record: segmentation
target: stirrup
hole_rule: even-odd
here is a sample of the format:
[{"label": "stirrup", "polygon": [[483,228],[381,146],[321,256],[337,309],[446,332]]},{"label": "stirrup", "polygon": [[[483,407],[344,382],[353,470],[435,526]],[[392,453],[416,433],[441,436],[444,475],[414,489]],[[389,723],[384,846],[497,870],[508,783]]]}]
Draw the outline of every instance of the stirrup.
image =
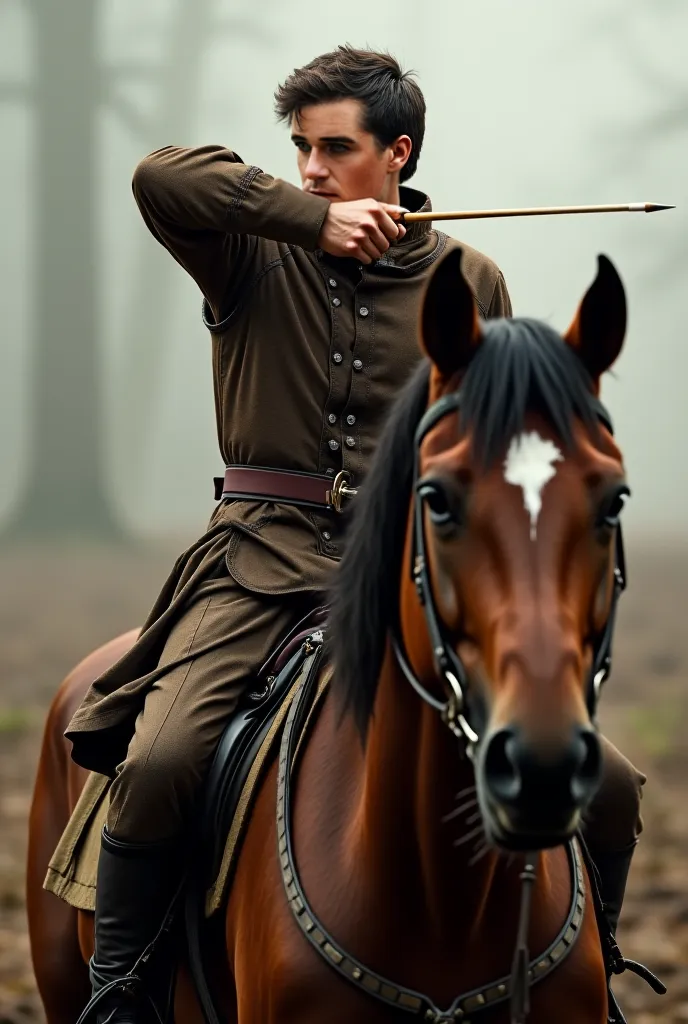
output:
[{"label": "stirrup", "polygon": [[619,975],[628,971],[638,976],[650,986],[656,994],[666,994],[667,989],[663,982],[646,966],[633,960],[624,957],[615,941],[610,939],[609,948],[609,970],[612,975]]},{"label": "stirrup", "polygon": [[[157,1024],[164,1024],[151,997],[144,987],[140,977],[132,973],[119,979],[113,980],[94,993],[78,1019],[77,1024],[88,1024],[96,1019],[95,1014],[102,1002],[117,990],[132,996],[136,1001],[140,1001],[141,996],[145,996],[151,1005]],[[119,1008],[115,1006],[101,1024],[109,1024]]]}]

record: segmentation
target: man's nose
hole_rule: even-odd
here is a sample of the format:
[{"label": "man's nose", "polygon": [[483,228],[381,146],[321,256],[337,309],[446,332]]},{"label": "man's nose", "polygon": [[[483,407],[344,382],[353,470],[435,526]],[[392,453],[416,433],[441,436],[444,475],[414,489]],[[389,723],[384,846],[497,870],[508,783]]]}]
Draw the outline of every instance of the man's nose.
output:
[{"label": "man's nose", "polygon": [[323,178],[327,176],[327,172],[319,153],[316,149],[312,149],[309,155],[305,171],[306,178],[314,180]]}]

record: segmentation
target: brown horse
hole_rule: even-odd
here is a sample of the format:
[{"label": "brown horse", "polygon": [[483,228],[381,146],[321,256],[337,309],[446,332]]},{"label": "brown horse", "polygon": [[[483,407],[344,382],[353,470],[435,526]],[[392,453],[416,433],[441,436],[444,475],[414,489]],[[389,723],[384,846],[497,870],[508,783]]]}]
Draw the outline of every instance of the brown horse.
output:
[{"label": "brown horse", "polygon": [[[508,1007],[509,974],[528,952],[513,960],[518,937],[540,964],[531,975],[529,1024],[606,1024],[606,977],[587,875],[567,846],[599,784],[601,755],[594,717],[599,687],[607,672],[614,608],[619,589],[618,518],[627,492],[622,459],[598,399],[599,379],[622,350],[626,315],[623,286],[605,257],[565,337],[531,319],[480,323],[457,253],[450,253],[438,266],[424,299],[420,336],[427,357],[392,411],[366,482],[355,500],[347,548],[333,592],[329,638],[334,675],[299,761],[291,799],[288,846],[276,823],[278,763],[266,773],[245,836],[225,915],[224,1014],[234,1024],[396,1024],[415,1019],[501,1023],[524,1018],[525,1004]],[[62,732],[91,679],[128,649],[133,632],[86,658],[61,687],[48,718],[31,816],[28,906],[35,971],[49,1024],[73,1024],[89,995],[85,963],[93,950],[89,916],[71,909],[40,888],[48,861],[85,777],[69,760]],[[202,1019],[183,968],[175,1004],[178,1024]],[[574,898],[578,877],[587,894],[584,912]],[[285,865],[292,850],[299,882]]]}]

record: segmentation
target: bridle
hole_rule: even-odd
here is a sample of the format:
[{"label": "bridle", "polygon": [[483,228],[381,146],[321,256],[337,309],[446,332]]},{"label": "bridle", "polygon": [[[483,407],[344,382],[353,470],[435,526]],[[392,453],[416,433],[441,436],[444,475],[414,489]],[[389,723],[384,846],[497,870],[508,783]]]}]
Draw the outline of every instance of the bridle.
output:
[{"label": "bridle", "polygon": [[[510,974],[458,996],[442,1011],[428,996],[384,977],[358,960],[329,933],[309,902],[300,879],[293,848],[292,823],[292,775],[302,735],[310,719],[313,691],[318,679],[318,656],[322,651],[322,634],[314,634],[308,652],[316,651],[311,670],[305,674],[287,715],[280,747],[277,790],[277,832],[279,863],[286,895],[295,922],[314,950],[339,976],[381,1003],[436,1024],[473,1020],[473,1016],[509,1000],[512,1024],[524,1024],[529,1012],[529,988],[550,974],[567,956],[576,943],[584,915],[586,902],[581,850],[586,864],[608,977],[629,968],[643,977],[658,991],[664,991],[662,984],[644,967],[622,957],[604,913],[594,867],[580,835],[566,843],[571,879],[571,899],[566,919],[551,945],[535,959],[529,958],[528,929],[539,854],[526,852],[520,876],[521,894],[516,946]],[[452,733],[462,740],[472,758],[481,739],[467,713],[468,674],[448,637],[435,603],[429,575],[424,521],[424,498],[420,482],[420,447],[427,434],[447,415],[461,408],[461,390],[436,400],[424,414],[416,430],[413,478],[414,521],[411,573],[424,613],[438,676],[445,684],[450,696],[443,702],[427,690],[416,676],[406,654],[398,623],[392,634],[393,648],[403,673],[420,697],[440,714]],[[608,618],[594,649],[594,657],[587,688],[588,711],[593,724],[602,686],[610,674],[612,640],[618,599],[625,586],[625,563],[620,525],[616,524],[614,586]],[[610,416],[595,396],[589,398],[598,420],[613,434]],[[624,1021],[611,991],[608,987],[610,1021]]]},{"label": "bridle", "polygon": [[[445,700],[441,700],[426,689],[411,666],[405,647],[398,621],[392,631],[391,641],[395,655],[406,679],[423,700],[438,712],[452,733],[464,742],[467,753],[473,758],[481,737],[471,721],[467,703],[470,687],[468,674],[462,661],[449,639],[435,602],[428,564],[424,509],[425,501],[420,479],[420,451],[423,440],[444,417],[460,410],[462,401],[461,388],[434,401],[423,415],[414,435],[414,463],[412,487],[414,505],[411,562],[411,576],[423,610],[436,673],[449,695]],[[621,524],[615,525],[615,561],[613,575],[613,588],[607,620],[594,646],[593,661],[586,688],[586,703],[591,722],[596,726],[597,709],[603,685],[611,673],[612,645],[618,600],[626,585],[626,568]],[[613,425],[608,411],[596,396],[590,395],[590,404],[598,420],[613,436]]]}]

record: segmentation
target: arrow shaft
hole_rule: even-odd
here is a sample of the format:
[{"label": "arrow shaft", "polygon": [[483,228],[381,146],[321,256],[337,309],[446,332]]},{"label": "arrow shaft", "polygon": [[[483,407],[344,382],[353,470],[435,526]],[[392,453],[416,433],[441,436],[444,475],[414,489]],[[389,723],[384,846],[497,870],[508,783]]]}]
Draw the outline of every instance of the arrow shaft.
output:
[{"label": "arrow shaft", "polygon": [[424,212],[409,213],[404,215],[404,222],[411,223],[424,221],[455,220],[462,220],[530,216],[622,212],[652,212],[656,209],[666,208],[649,203],[633,203],[629,204],[616,204],[514,208],[506,209]]}]

